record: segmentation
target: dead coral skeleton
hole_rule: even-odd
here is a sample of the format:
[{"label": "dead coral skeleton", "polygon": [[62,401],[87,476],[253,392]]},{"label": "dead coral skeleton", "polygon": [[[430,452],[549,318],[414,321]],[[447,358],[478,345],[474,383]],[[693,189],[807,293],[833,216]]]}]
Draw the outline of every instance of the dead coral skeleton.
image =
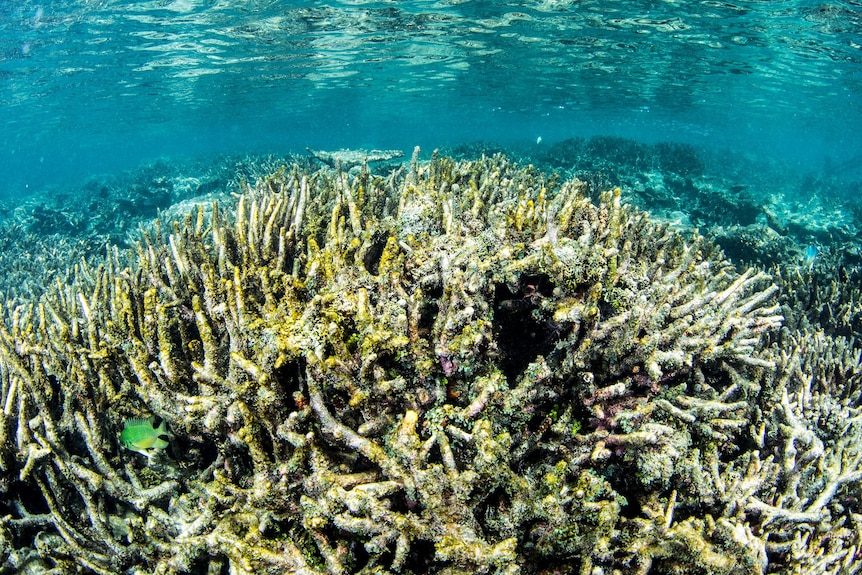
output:
[{"label": "dead coral skeleton", "polygon": [[[702,237],[683,238],[621,202],[620,191],[607,192],[595,206],[575,181],[549,187],[541,172],[513,165],[502,155],[466,163],[438,157],[427,163],[413,161],[384,179],[363,168],[355,172],[282,170],[242,196],[232,218],[216,205],[145,233],[131,257],[111,249],[98,270],[85,265],[39,300],[7,311],[0,337],[2,409],[0,551],[7,570],[184,573],[202,571],[336,573],[539,573],[547,565],[564,572],[758,573],[772,562],[797,562],[830,574],[840,565],[858,570],[855,506],[836,507],[859,488],[858,456],[853,445],[856,403],[855,394],[825,413],[801,386],[811,362],[764,347],[781,322],[770,279],[754,269],[738,274]],[[120,447],[119,432],[126,417],[163,417],[171,431],[170,447],[150,464]],[[842,530],[827,537],[821,527],[840,516]],[[857,369],[841,356],[850,378]]]}]

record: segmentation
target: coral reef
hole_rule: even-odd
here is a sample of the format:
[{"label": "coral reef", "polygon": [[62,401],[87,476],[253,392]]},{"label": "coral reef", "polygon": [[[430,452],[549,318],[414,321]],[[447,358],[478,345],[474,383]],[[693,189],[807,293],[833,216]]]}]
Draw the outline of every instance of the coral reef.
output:
[{"label": "coral reef", "polygon": [[[711,157],[709,152],[684,143],[664,142],[649,144],[621,137],[595,136],[590,138],[573,138],[560,141],[537,153],[537,160],[541,165],[563,170],[588,183],[595,200],[599,191],[614,187],[624,187],[629,195],[629,200],[642,209],[658,214],[679,210],[681,205],[685,206],[687,218],[695,225],[708,229],[723,226],[749,226],[763,209],[749,184],[742,184],[743,179],[735,178],[726,172],[726,164]],[[723,166],[717,174],[714,166]]]},{"label": "coral reef", "polygon": [[216,198],[233,206],[233,198],[226,192],[275,172],[287,161],[309,168],[313,160],[303,155],[276,158],[272,156],[246,155],[166,162],[161,160],[112,176],[92,176],[83,185],[49,189],[8,203],[0,208],[0,300],[10,307],[36,299],[55,281],[67,282],[77,265],[83,260],[94,263],[104,255],[105,245],[134,246],[139,238],[141,226],[149,228],[157,215],[167,220],[181,219],[194,206],[203,203],[211,204]]},{"label": "coral reef", "polygon": [[810,260],[798,252],[774,264],[773,276],[781,287],[781,301],[787,326],[795,329],[820,330],[831,336],[841,336],[858,340],[862,337],[862,257],[858,245],[850,242],[836,242],[819,250]]},{"label": "coral reef", "polygon": [[[38,300],[5,310],[0,339],[0,560],[0,573],[363,573],[367,574],[856,573],[860,570],[860,359],[851,342],[808,331],[782,331],[777,289],[767,274],[750,268],[740,273],[700,235],[684,237],[622,202],[618,188],[591,201],[579,180],[561,182],[499,156],[457,162],[443,157],[419,163],[418,150],[410,164],[383,177],[368,171],[284,169],[243,189],[232,217],[218,203],[146,231],[132,255],[110,247],[101,266],[83,264]],[[169,446],[147,458],[122,448],[124,421],[154,416],[168,422]]]},{"label": "coral reef", "polygon": [[581,170],[596,171],[606,166],[625,166],[633,170],[646,171],[653,169],[670,172],[682,177],[694,177],[704,174],[704,165],[697,150],[692,146],[684,143],[662,142],[652,145],[621,137],[607,136],[596,136],[589,138],[571,138],[555,143],[541,154],[544,160],[559,166],[572,165]]}]

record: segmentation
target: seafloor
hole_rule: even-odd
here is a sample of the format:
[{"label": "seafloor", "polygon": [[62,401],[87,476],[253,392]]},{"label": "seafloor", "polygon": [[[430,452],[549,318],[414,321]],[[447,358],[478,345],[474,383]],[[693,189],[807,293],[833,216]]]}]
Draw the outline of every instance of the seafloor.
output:
[{"label": "seafloor", "polygon": [[[3,204],[0,225],[0,278],[4,319],[0,340],[0,573],[581,573],[862,573],[862,391],[859,338],[862,333],[862,179],[859,165],[825,166],[815,174],[734,152],[593,136],[520,150],[479,143],[375,162],[326,164],[310,154],[165,161]],[[126,420],[150,416],[168,423],[167,449],[125,450],[118,438]]]}]

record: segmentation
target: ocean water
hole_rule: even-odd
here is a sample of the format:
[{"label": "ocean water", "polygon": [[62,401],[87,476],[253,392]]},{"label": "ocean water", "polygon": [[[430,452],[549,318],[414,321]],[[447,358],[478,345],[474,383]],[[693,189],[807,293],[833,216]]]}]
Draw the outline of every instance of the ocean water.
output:
[{"label": "ocean water", "polygon": [[113,173],[159,159],[225,153],[285,153],[316,149],[371,147],[427,150],[476,140],[523,147],[594,135],[622,136],[644,142],[683,142],[785,162],[806,172],[829,170],[862,179],[862,5],[857,1],[770,0],[609,2],[600,0],[372,2],[283,2],[271,0],[6,0],[0,6],[0,197],[15,198],[79,183],[94,174]]}]

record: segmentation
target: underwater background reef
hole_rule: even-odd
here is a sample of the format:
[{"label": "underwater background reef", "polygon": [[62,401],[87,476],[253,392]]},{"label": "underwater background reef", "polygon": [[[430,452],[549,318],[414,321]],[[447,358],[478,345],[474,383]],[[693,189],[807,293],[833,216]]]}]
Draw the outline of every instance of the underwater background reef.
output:
[{"label": "underwater background reef", "polygon": [[[840,234],[822,234],[793,210],[758,204],[754,219],[742,207],[700,235],[692,218],[661,211],[661,198],[695,196],[705,205],[746,205],[746,191],[711,177],[688,148],[643,147],[615,158],[611,150],[637,144],[620,139],[570,140],[530,162],[462,149],[404,163],[322,165],[308,156],[206,166],[192,183],[161,165],[137,175],[148,183],[124,205],[110,182],[91,183],[102,199],[87,218],[82,202],[20,205],[3,225],[3,235],[30,234],[39,253],[50,237],[62,258],[50,269],[9,256],[0,344],[0,573],[159,573],[639,574],[859,573],[862,569],[862,419],[858,343],[860,301],[853,220],[829,222]],[[143,454],[124,448],[123,426],[151,417],[153,427],[166,422],[168,447]],[[88,242],[46,231],[55,211],[89,231]],[[128,223],[162,217],[136,231]],[[750,237],[770,238],[771,245],[744,243]]]}]

